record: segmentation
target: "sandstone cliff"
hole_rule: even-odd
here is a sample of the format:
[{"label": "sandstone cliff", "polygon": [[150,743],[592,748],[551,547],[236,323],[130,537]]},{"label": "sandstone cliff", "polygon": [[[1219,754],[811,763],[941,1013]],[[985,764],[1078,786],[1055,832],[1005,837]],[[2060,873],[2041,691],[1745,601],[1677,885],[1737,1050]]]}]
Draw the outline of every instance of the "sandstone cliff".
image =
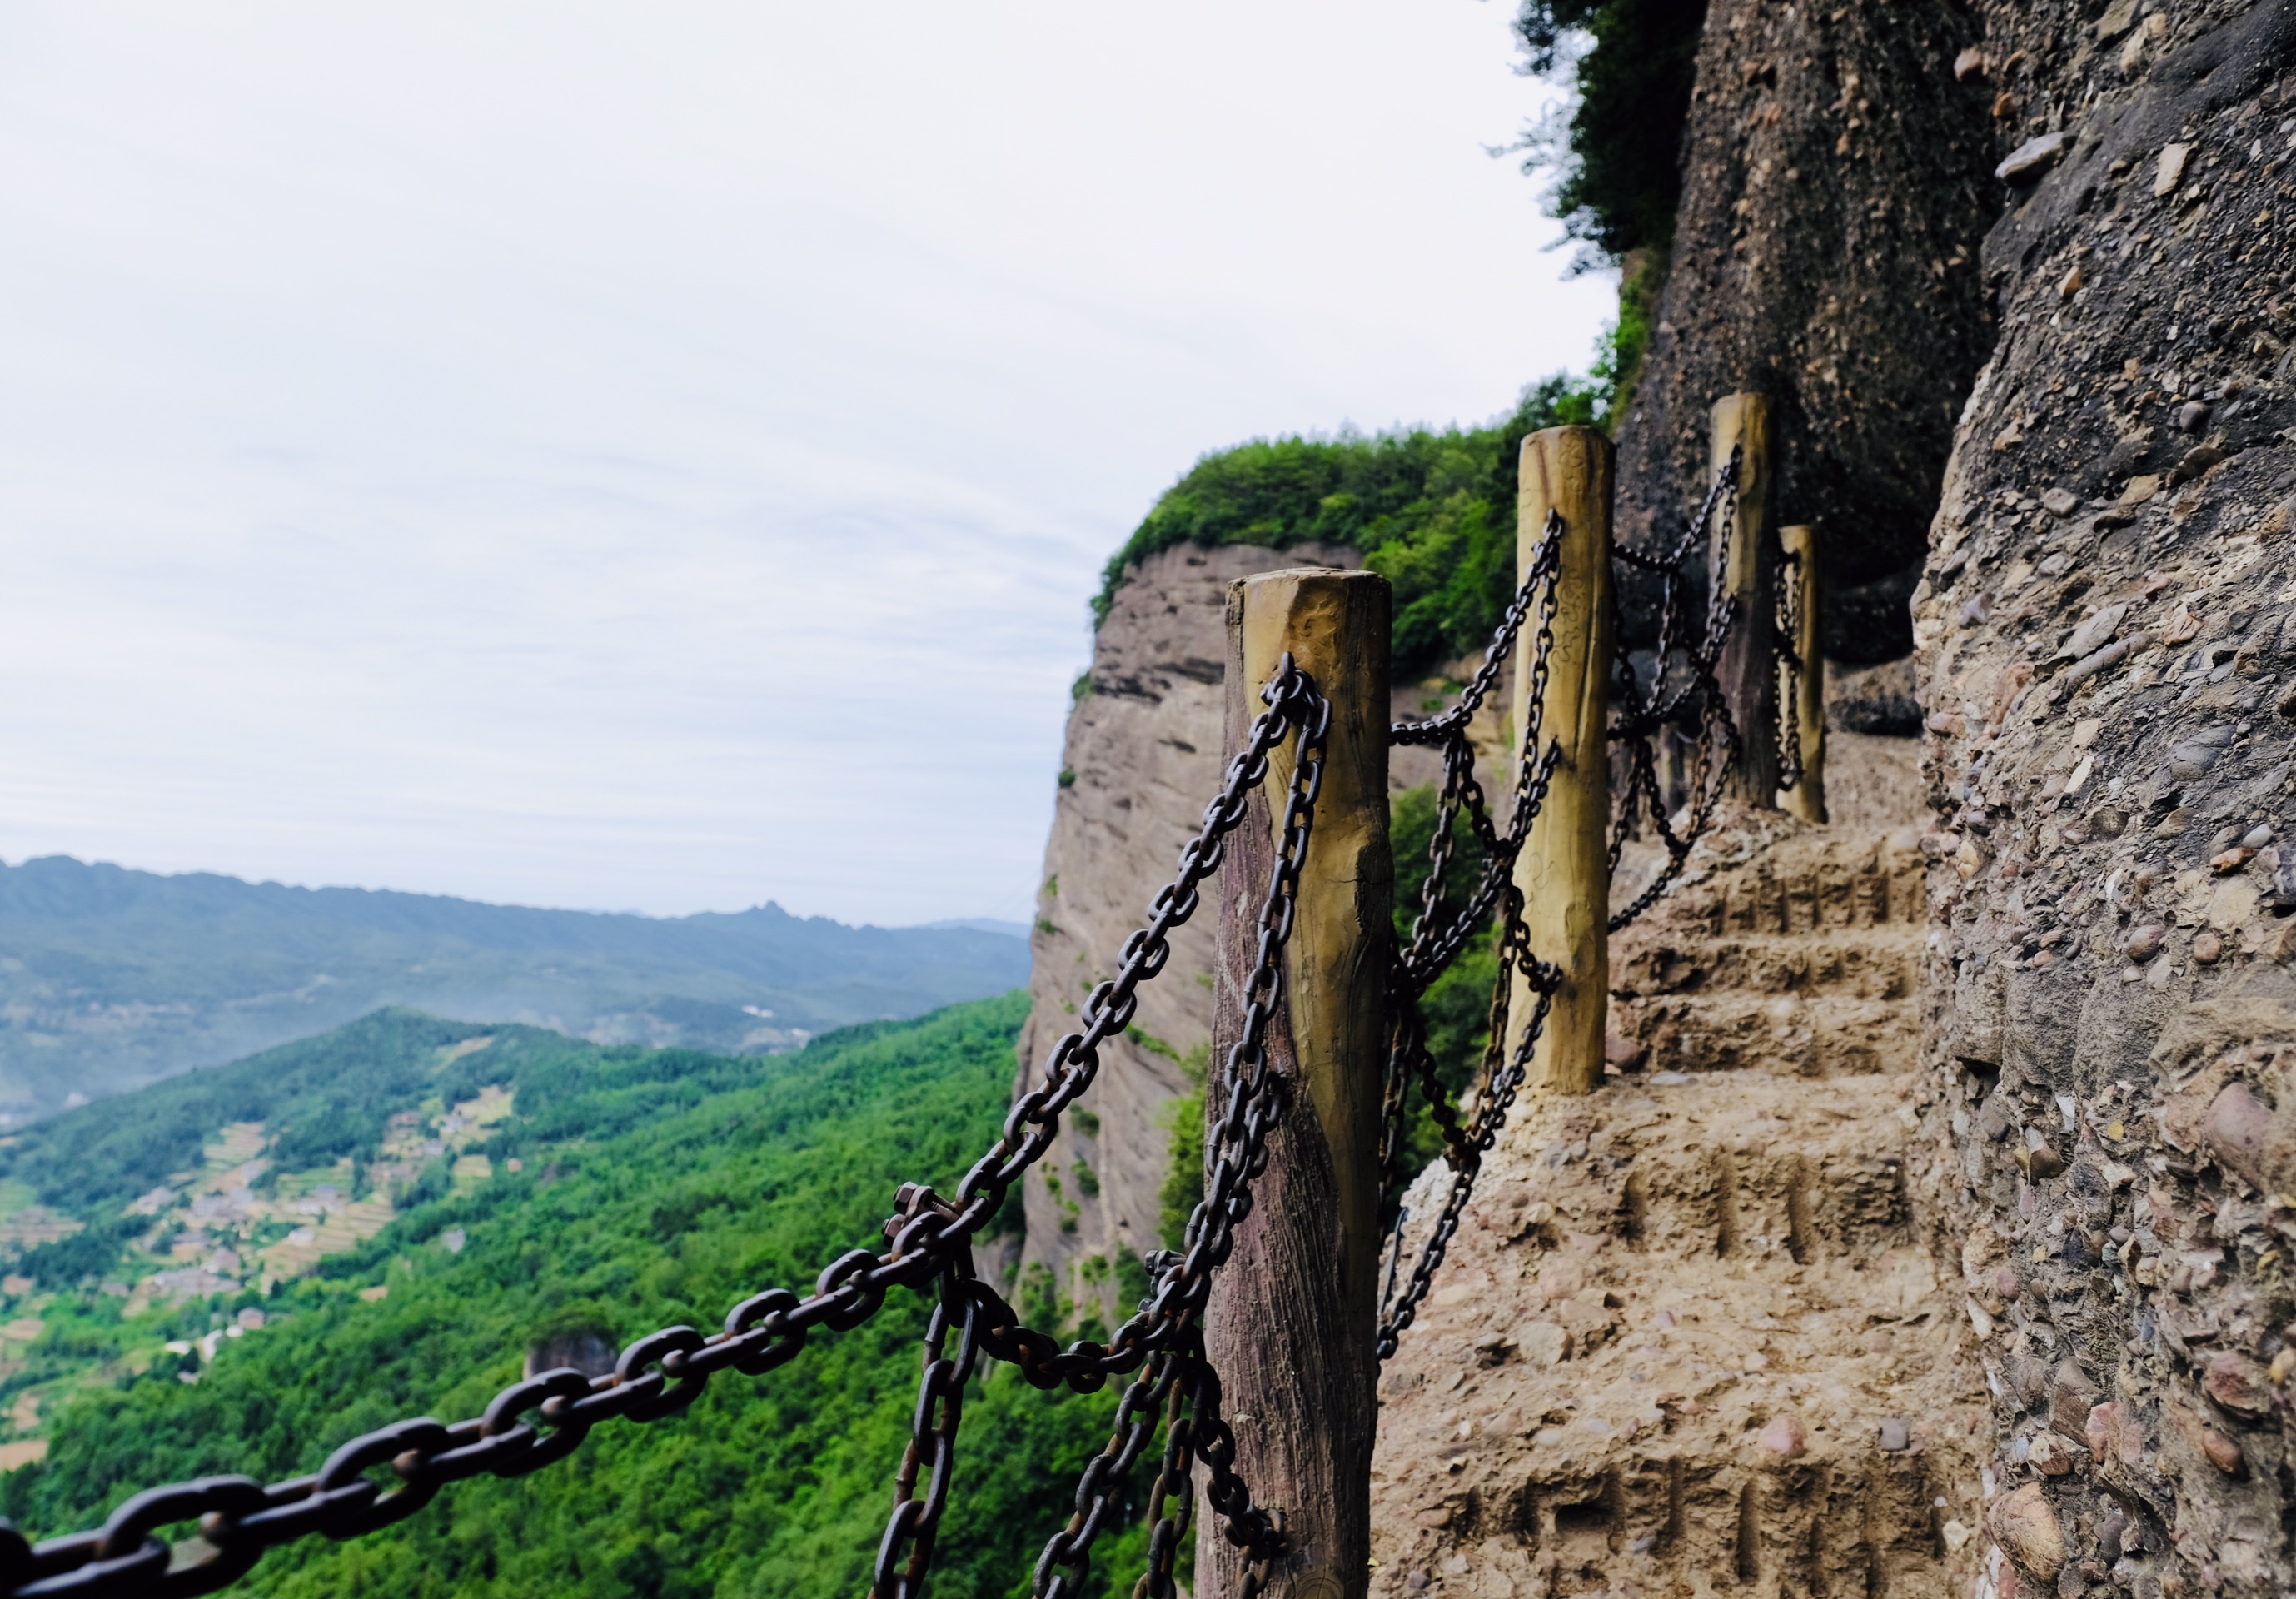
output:
[{"label": "sandstone cliff", "polygon": [[[1017,1048],[1021,1081],[1040,1069],[1093,987],[1114,972],[1119,952],[1197,826],[1224,771],[1225,599],[1228,584],[1250,573],[1294,566],[1357,564],[1354,551],[1306,544],[1278,551],[1259,546],[1175,547],[1151,555],[1128,572],[1095,636],[1093,666],[1070,719],[1033,940],[1031,1012]],[[1202,919],[1179,931],[1166,972],[1144,990],[1132,1033],[1105,1053],[1100,1078],[1063,1129],[1063,1144],[1024,1190],[1022,1271],[1042,1265],[1050,1276],[1027,1278],[1088,1309],[1117,1310],[1143,1252],[1160,1248],[1160,1195],[1170,1168],[1171,1107],[1203,1068],[1211,1024],[1210,926]],[[1461,662],[1447,677],[1398,687],[1396,716],[1422,716],[1471,664]],[[1440,767],[1431,750],[1398,750],[1390,778],[1398,789],[1439,781]],[[1495,708],[1479,719],[1475,734],[1496,765],[1503,733]]]}]

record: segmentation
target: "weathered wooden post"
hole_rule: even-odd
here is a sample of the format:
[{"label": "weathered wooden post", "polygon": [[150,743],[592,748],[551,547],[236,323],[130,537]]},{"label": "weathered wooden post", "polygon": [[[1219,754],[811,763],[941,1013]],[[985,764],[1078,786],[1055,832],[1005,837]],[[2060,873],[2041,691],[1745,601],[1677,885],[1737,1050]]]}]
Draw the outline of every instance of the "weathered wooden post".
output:
[{"label": "weathered wooden post", "polygon": [[[1601,1081],[1607,1019],[1610,808],[1607,689],[1611,661],[1611,554],[1613,446],[1593,427],[1562,427],[1533,433],[1521,446],[1516,577],[1520,583],[1543,539],[1550,509],[1561,513],[1562,528],[1557,609],[1538,739],[1561,744],[1562,757],[1515,869],[1531,947],[1539,957],[1561,965],[1563,976],[1529,1070],[1527,1093],[1586,1095]],[[1528,725],[1533,622],[1527,623],[1513,676],[1513,724],[1519,740]],[[1519,981],[1509,1007],[1510,1051],[1534,1013],[1535,996]]]},{"label": "weathered wooden post", "polygon": [[1775,532],[1769,525],[1773,468],[1767,400],[1758,393],[1729,394],[1714,405],[1711,414],[1711,464],[1718,473],[1737,447],[1743,449],[1736,494],[1734,533],[1726,559],[1718,559],[1723,520],[1718,513],[1710,550],[1710,579],[1738,600],[1733,626],[1717,667],[1718,680],[1740,737],[1740,756],[1725,792],[1743,805],[1775,808],[1777,791],[1777,696],[1772,632],[1777,562]]},{"label": "weathered wooden post", "polygon": [[1824,662],[1819,641],[1820,566],[1816,529],[1806,524],[1779,529],[1781,554],[1795,596],[1794,636],[1784,641],[1800,662],[1800,673],[1790,673],[1783,654],[1779,660],[1779,689],[1784,717],[1790,717],[1797,731],[1801,773],[1795,787],[1780,791],[1782,807],[1806,822],[1822,824],[1828,821],[1824,786],[1825,724],[1824,704]]},{"label": "weathered wooden post", "polygon": [[[1292,1100],[1208,1308],[1207,1349],[1222,1376],[1240,1470],[1259,1504],[1282,1510],[1292,1552],[1270,1575],[1275,1599],[1363,1599],[1368,1583],[1370,1468],[1376,1418],[1375,1299],[1380,1246],[1376,1155],[1393,879],[1388,833],[1389,584],[1369,572],[1307,570],[1264,573],[1231,585],[1228,600],[1227,746],[1235,750],[1261,707],[1257,693],[1288,651],[1332,704],[1324,776],[1286,959],[1288,1004],[1268,1032],[1269,1063],[1292,1084]],[[1274,831],[1293,763],[1287,744],[1228,846],[1219,878],[1220,916],[1208,1128],[1224,1113],[1217,1069],[1237,1034],[1242,990],[1257,958],[1256,919],[1274,857]],[[1247,1566],[1204,1507],[1198,1538],[1197,1594],[1226,1599],[1240,1593]]]}]

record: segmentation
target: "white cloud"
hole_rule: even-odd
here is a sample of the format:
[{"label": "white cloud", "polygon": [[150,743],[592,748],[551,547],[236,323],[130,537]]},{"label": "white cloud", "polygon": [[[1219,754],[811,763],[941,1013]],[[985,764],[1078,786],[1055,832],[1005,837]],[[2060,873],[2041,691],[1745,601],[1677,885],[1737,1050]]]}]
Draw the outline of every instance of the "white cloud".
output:
[{"label": "white cloud", "polygon": [[669,912],[756,903],[888,922],[1026,909],[1096,570],[1159,490],[1201,452],[1254,433],[1488,416],[1528,378],[1585,360],[1606,288],[1562,283],[1532,184],[1483,154],[1536,108],[1510,66],[1505,9],[1469,0],[1236,4],[74,4],[0,12],[0,854],[63,851],[139,865]]}]

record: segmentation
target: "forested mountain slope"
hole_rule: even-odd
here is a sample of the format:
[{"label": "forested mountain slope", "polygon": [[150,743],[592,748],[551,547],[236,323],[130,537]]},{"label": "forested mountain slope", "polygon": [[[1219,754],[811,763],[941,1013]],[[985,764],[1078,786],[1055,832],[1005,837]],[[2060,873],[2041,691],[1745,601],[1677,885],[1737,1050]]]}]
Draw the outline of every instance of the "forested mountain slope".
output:
[{"label": "forested mountain slope", "polygon": [[18,1121],[59,1110],[73,1094],[92,1098],[325,1030],[386,1004],[474,1020],[529,1022],[603,1042],[681,1045],[732,1053],[790,1047],[815,1031],[999,992],[1024,980],[1027,953],[1018,939],[971,927],[880,929],[790,915],[775,906],[670,919],[494,906],[442,897],[342,889],[300,889],[201,873],[165,876],[57,857],[0,867],[0,1111]]},{"label": "forested mountain slope", "polygon": [[[734,1302],[763,1286],[807,1283],[838,1253],[873,1242],[902,1180],[951,1184],[996,1134],[1022,1005],[1017,996],[958,1006],[916,1021],[856,1027],[769,1062],[575,1045],[545,1060],[536,1038],[429,1051],[431,1100],[485,1084],[512,1088],[515,1107],[462,1158],[487,1158],[493,1175],[409,1201],[379,1235],[262,1300],[264,1325],[179,1356],[123,1349],[110,1377],[63,1409],[47,1460],[0,1479],[5,1512],[38,1535],[88,1525],[135,1488],[206,1472],[244,1472],[270,1480],[313,1469],[345,1438],[404,1414],[475,1415],[540,1341],[620,1341],[668,1324],[715,1326]],[[234,1591],[302,1595],[850,1595],[864,1587],[914,1403],[924,1302],[906,1293],[856,1332],[816,1334],[802,1357],[765,1379],[723,1376],[680,1418],[600,1429],[575,1458],[525,1479],[465,1482],[396,1528],[340,1546],[319,1538],[273,1554]],[[967,1402],[957,1480],[934,1591],[954,1597],[1023,1593],[1037,1548],[1064,1520],[1078,1470],[1105,1440],[1112,1396],[1046,1397],[993,1368]],[[1134,1529],[1097,1568],[1109,1594],[1130,1590],[1141,1549]],[[238,1301],[185,1308],[203,1327]]]}]

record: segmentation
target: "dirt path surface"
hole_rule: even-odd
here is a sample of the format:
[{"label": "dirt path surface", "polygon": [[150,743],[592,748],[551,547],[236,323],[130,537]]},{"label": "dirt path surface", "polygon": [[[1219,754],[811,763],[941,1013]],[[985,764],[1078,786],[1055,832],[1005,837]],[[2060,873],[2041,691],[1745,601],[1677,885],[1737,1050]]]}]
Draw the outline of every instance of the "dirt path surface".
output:
[{"label": "dirt path surface", "polygon": [[1856,828],[1808,829],[1776,815],[1734,817],[1695,859],[1693,881],[1612,946],[1623,1070],[1593,1097],[1526,1107],[1489,1165],[1434,1293],[1385,1373],[1374,1495],[1374,1595],[1954,1595],[1969,1593],[1984,1547],[1980,1465],[1992,1438],[1985,1384],[1930,1195],[1947,1166],[1917,1132],[1917,960],[1926,930],[1921,858],[1911,826],[1876,832],[1874,807]]}]

